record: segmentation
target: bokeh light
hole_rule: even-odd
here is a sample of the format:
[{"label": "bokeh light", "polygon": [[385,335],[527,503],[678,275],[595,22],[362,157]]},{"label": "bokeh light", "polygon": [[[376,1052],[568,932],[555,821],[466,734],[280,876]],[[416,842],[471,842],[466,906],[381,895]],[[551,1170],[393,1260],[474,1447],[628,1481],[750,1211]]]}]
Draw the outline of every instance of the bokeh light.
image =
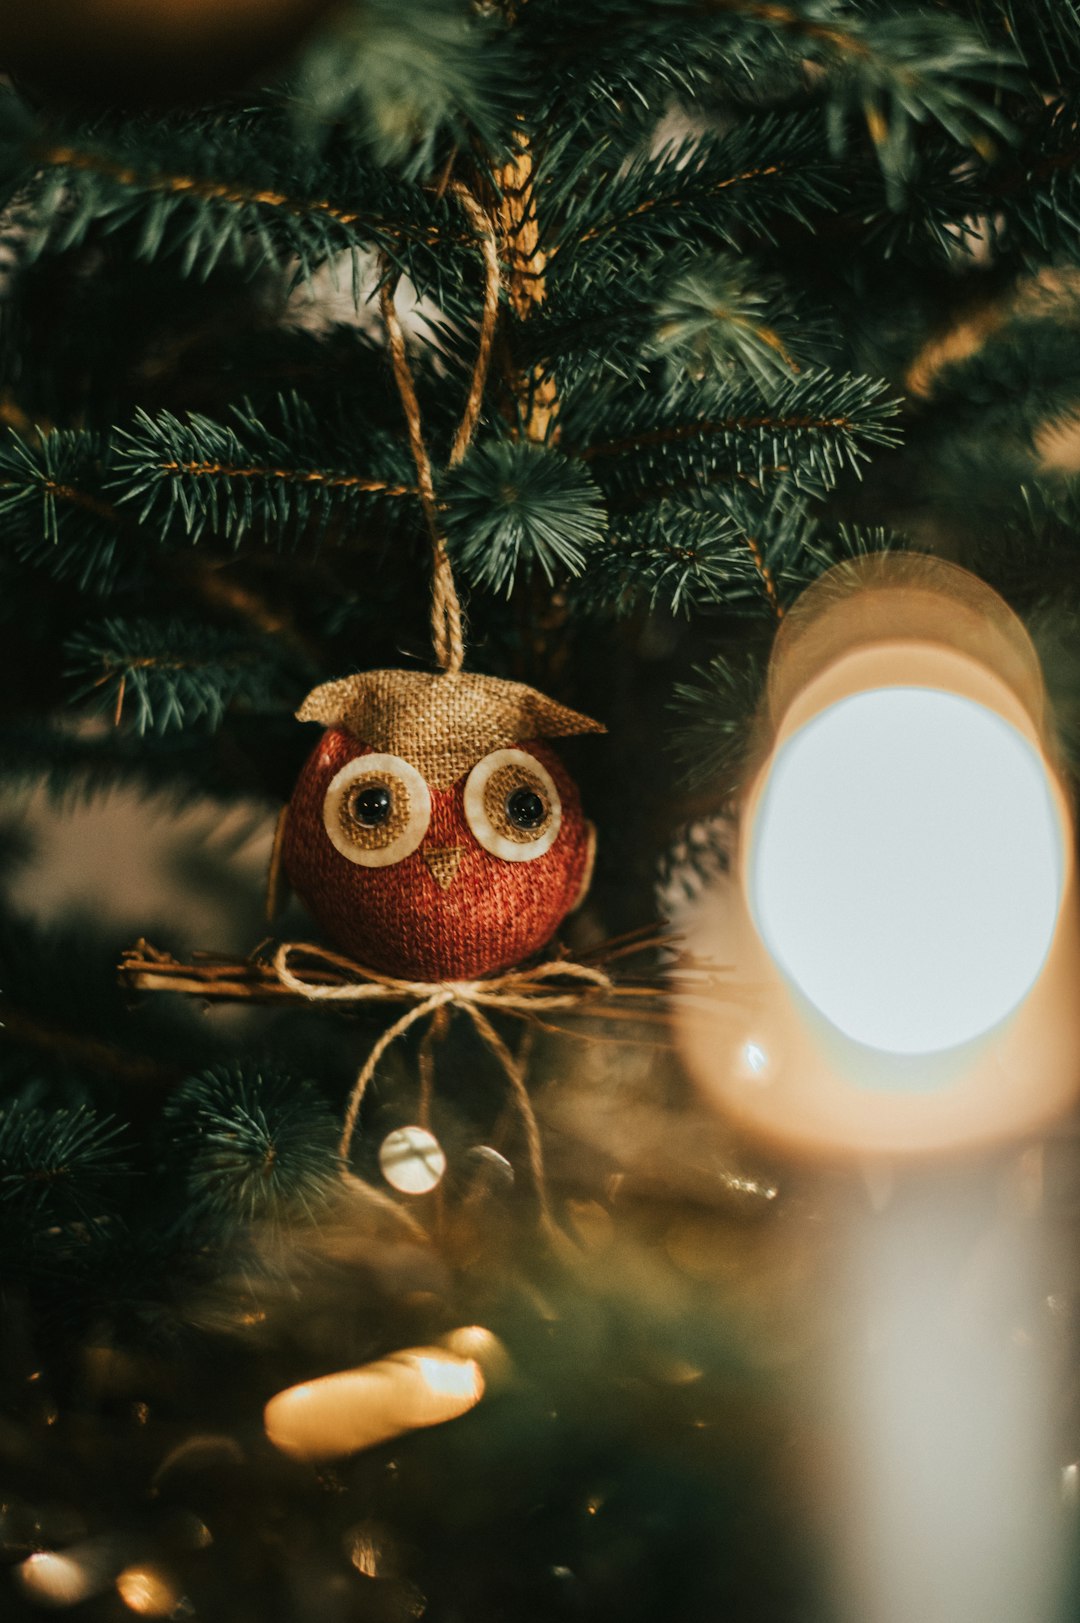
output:
[{"label": "bokeh light", "polygon": [[283,1452],[301,1460],[333,1459],[366,1449],[411,1431],[456,1419],[477,1404],[485,1391],[485,1376],[474,1357],[460,1355],[440,1347],[408,1348],[361,1367],[306,1382],[278,1393],[266,1406],[264,1419],[268,1439]]},{"label": "bokeh light", "polygon": [[445,1153],[435,1136],[425,1127],[410,1125],[394,1130],[384,1139],[379,1150],[379,1166],[385,1180],[398,1192],[413,1195],[429,1194],[437,1187],[445,1173],[447,1164]]},{"label": "bokeh light", "polygon": [[1012,1011],[1032,986],[1045,960],[1056,927],[1063,875],[1062,833],[1039,752],[1004,718],[961,695],[928,688],[893,687],[856,694],[822,711],[780,748],[757,807],[750,864],[750,903],[755,923],[776,962],[824,1017],[857,1042],[893,1053],[918,1054],[948,1049],[982,1035]]},{"label": "bokeh light", "polygon": [[925,556],[904,554],[866,558],[825,575],[791,608],[777,634],[751,738],[730,871],[704,888],[684,923],[688,954],[719,969],[711,984],[679,1004],[682,1049],[708,1097],[779,1147],[799,1153],[866,1157],[937,1154],[1001,1142],[1038,1130],[1071,1106],[1080,1080],[1080,938],[1072,812],[1036,651],[1022,623],[997,594],[968,572]]}]

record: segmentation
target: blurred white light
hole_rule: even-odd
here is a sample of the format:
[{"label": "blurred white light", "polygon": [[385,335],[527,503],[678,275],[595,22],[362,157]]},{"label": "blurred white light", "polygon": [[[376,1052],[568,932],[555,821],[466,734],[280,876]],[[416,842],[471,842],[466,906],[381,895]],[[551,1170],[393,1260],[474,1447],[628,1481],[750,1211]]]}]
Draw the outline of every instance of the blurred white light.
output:
[{"label": "blurred white light", "polygon": [[434,1190],[444,1175],[447,1163],[445,1153],[435,1136],[423,1127],[412,1125],[392,1131],[383,1141],[379,1150],[379,1165],[383,1176],[390,1185],[400,1192],[412,1195],[424,1195]]},{"label": "blurred white light", "polygon": [[768,1062],[766,1053],[760,1045],[749,1041],[745,1046],[743,1052],[746,1065],[751,1072],[756,1076],[760,1075],[766,1068]]},{"label": "blurred white light", "polygon": [[33,1553],[15,1569],[24,1592],[39,1605],[60,1608],[78,1604],[98,1592],[102,1585],[102,1576],[98,1565],[81,1557],[79,1550],[72,1554],[45,1551]]},{"label": "blurred white light", "polygon": [[875,1049],[896,1054],[925,1054],[951,1049],[989,1031],[1018,1006],[1038,977],[1054,936],[1064,878],[1063,838],[1040,753],[1013,726],[980,704],[946,691],[923,687],[887,687],[858,693],[821,712],[779,749],[758,807],[750,863],[750,901],[755,923],[770,953],[811,1004],[846,1036]]},{"label": "blurred white light", "polygon": [[1080,1465],[1073,1461],[1062,1468],[1062,1497],[1065,1504],[1071,1509],[1076,1509],[1080,1504]]}]

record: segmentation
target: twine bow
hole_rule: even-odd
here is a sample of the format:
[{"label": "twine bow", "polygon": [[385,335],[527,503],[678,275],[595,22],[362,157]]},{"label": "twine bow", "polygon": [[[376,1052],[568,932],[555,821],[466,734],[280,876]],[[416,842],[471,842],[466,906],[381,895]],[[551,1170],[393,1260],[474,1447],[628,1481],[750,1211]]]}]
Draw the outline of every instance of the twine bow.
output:
[{"label": "twine bow", "polygon": [[[363,1099],[383,1054],[413,1025],[447,1007],[458,1007],[468,1016],[482,1041],[500,1064],[524,1132],[530,1169],[543,1227],[554,1229],[548,1200],[539,1127],[520,1066],[488,1018],[485,1009],[525,1012],[575,1007],[593,994],[612,990],[612,981],[603,970],[569,961],[553,960],[479,980],[417,982],[380,974],[312,943],[281,943],[272,959],[272,969],[284,987],[312,1002],[366,1003],[407,1002],[412,1006],[379,1035],[357,1077],[347,1102],[340,1145],[341,1159],[347,1164]],[[293,973],[288,960],[299,954],[348,977],[336,982],[310,982]]]}]

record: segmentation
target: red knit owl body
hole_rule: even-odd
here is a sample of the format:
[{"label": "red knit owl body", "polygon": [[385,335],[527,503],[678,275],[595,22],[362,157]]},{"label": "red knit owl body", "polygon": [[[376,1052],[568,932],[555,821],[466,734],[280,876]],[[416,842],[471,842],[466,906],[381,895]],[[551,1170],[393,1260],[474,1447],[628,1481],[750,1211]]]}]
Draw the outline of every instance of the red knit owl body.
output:
[{"label": "red knit owl body", "polygon": [[537,734],[601,729],[519,685],[471,675],[432,677],[419,673],[375,672],[316,690],[300,713],[302,719],[332,721],[303,768],[286,814],[281,853],[288,880],[337,947],[366,967],[402,978],[423,981],[471,979],[509,967],[539,950],[585,893],[591,864],[593,831],[583,816],[575,784],[552,749],[516,727],[534,724]]}]

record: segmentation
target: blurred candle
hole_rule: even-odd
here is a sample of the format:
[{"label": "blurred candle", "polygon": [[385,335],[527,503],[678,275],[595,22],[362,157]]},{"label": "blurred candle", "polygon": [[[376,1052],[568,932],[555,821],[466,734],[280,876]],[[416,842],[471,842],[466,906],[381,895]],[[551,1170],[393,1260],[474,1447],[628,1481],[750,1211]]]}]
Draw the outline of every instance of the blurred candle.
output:
[{"label": "blurred candle", "polygon": [[856,1201],[833,1213],[830,1306],[833,1361],[820,1372],[819,1395],[838,1446],[825,1532],[835,1563],[835,1587],[844,1623],[1051,1623],[1059,1616],[1063,1578],[1060,1470],[1054,1448],[1051,1350],[1046,1332],[1044,1238],[1039,1214],[1015,1186],[1016,1155],[982,1157],[945,1171],[941,1166],[904,1171],[889,1202],[877,1213]]},{"label": "blurred candle", "polygon": [[932,559],[905,555],[868,559],[824,577],[795,606],[778,636],[757,731],[756,758],[740,811],[735,883],[723,899],[725,942],[717,944],[715,896],[689,931],[694,950],[739,962],[738,1013],[731,999],[697,1000],[682,1022],[682,1041],[691,1066],[709,1095],[750,1127],[793,1152],[860,1157],[933,1153],[1013,1140],[1062,1114],[1075,1097],[1080,1069],[1080,1001],[1073,996],[1080,951],[1071,811],[1054,756],[1037,658],[1023,627],[997,595],[966,572]]},{"label": "blurred candle", "polygon": [[835,1356],[819,1387],[840,1461],[825,1495],[842,1614],[855,1623],[1050,1623],[1058,1603],[1061,1566],[1049,1364],[1042,1333],[1044,1240],[1038,1214],[1009,1191],[1010,1150],[1072,1105],[1080,1079],[1080,948],[1071,809],[1057,765],[1037,656],[1019,620],[982,581],[936,559],[894,554],[839,567],[806,592],[778,632],[742,807],[732,884],[708,896],[687,935],[693,952],[738,966],[719,996],[688,999],[680,1034],[688,1062],[707,1096],[781,1151],[854,1167],[822,1233],[831,1255],[827,1343]]}]

